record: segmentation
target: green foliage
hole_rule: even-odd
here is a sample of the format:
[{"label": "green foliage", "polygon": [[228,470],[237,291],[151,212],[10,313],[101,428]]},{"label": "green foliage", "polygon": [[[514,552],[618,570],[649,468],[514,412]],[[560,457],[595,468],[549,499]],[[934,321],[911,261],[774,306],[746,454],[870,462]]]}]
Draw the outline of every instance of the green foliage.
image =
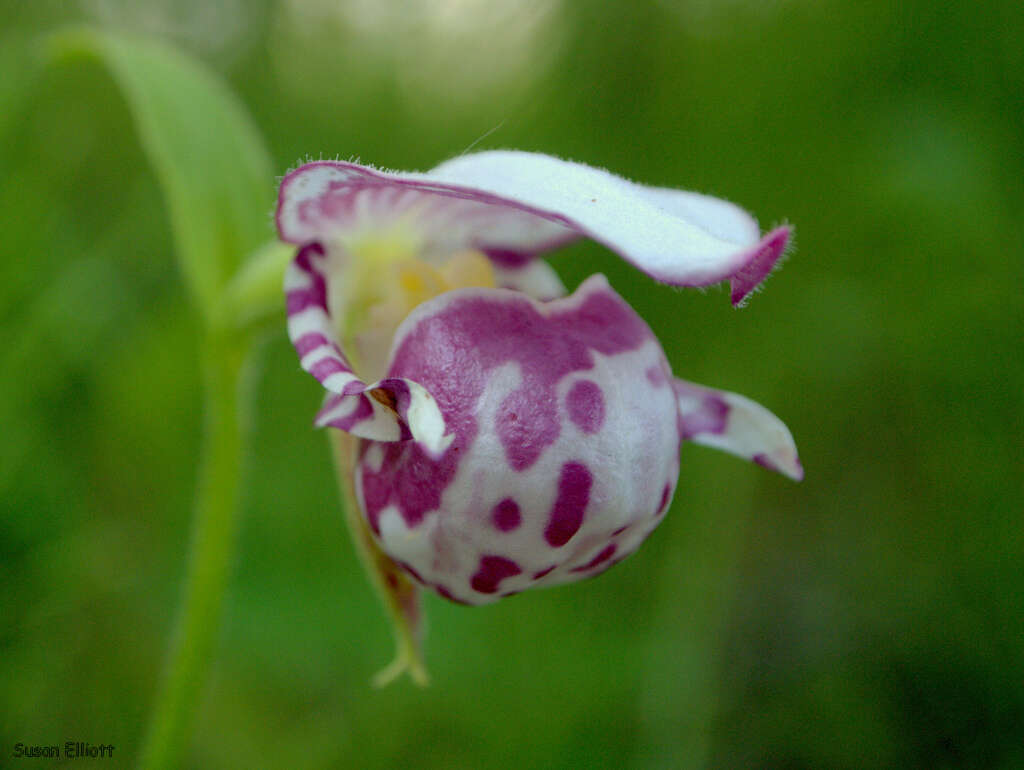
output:
[{"label": "green foliage", "polygon": [[195,60],[158,41],[86,29],[60,32],[51,39],[52,51],[61,58],[92,57],[108,69],[126,99],[143,147],[164,193],[181,269],[196,302],[207,316],[217,315],[222,289],[245,257],[270,237],[268,214],[273,201],[273,166],[265,145],[242,104],[230,90]]}]

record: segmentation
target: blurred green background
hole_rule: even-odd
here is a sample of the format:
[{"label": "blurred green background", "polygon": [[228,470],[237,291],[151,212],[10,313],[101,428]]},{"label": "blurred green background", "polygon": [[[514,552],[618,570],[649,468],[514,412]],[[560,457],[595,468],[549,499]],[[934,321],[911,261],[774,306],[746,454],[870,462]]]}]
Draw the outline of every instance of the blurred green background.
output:
[{"label": "blurred green background", "polygon": [[267,140],[279,174],[308,157],[356,157],[385,167],[424,169],[471,146],[532,149],[603,166],[639,181],[718,194],[754,211],[763,225],[795,223],[798,250],[743,311],[733,311],[721,289],[701,293],[660,287],[593,244],[574,245],[552,261],[570,287],[600,270],[653,326],[679,376],[752,396],[792,427],[808,476],[798,485],[713,451],[689,446],[670,515],[639,553],[599,579],[471,609],[428,598],[430,688],[370,689],[369,678],[391,655],[390,631],[347,541],[324,437],[310,427],[320,387],[300,370],[281,328],[263,347],[238,546],[214,668],[203,694],[187,767],[634,768],[1024,768],[1024,302],[1024,18],[1015,2],[840,0],[594,0],[406,0],[107,0],[2,2],[0,9],[0,704],[0,766],[18,743],[114,743],[116,767],[137,756],[180,598],[201,429],[198,323],[181,284],[163,199],[119,92],[98,65],[81,62],[34,70],[30,42],[72,20],[162,37],[199,57],[237,90]]}]

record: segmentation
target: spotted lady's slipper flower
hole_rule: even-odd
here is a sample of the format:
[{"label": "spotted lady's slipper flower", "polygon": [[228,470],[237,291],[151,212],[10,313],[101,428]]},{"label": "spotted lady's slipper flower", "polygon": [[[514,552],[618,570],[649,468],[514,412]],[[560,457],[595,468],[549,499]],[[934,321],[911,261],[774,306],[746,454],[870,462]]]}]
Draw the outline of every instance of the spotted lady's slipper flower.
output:
[{"label": "spotted lady's slipper flower", "polygon": [[779,418],[742,396],[676,379],[654,333],[600,274],[589,277],[568,297],[556,274],[538,255],[583,236],[595,239],[663,284],[698,287],[729,280],[733,305],[740,305],[779,261],[791,232],[784,225],[762,237],[754,219],[730,203],[695,193],[641,186],[598,169],[526,152],[483,152],[450,160],[427,173],[393,173],[345,162],[312,162],[286,175],[281,186],[276,222],[282,239],[300,246],[285,279],[289,334],[304,367],[327,391],[316,423],[357,437],[350,456],[339,457],[341,472],[354,487],[364,545],[398,612],[413,624],[416,613],[406,578],[460,603],[483,604],[534,587],[558,585],[594,576],[632,553],[657,526],[670,504],[679,474],[679,444],[689,441],[722,449],[799,480],[803,474],[791,435]]}]

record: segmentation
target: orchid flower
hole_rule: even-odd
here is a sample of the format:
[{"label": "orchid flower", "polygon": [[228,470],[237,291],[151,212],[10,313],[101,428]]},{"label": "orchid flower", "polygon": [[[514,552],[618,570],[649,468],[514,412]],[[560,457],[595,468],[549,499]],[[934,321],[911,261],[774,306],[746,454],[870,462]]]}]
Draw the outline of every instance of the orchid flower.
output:
[{"label": "orchid flower", "polygon": [[[397,614],[413,627],[418,617],[412,585],[419,584],[457,602],[479,606],[530,588],[562,584],[594,576],[634,552],[663,519],[677,485],[681,441],[722,449],[798,480],[803,474],[790,432],[772,412],[741,396],[676,379],[653,331],[599,274],[586,279],[570,296],[540,254],[584,236],[598,241],[661,283],[695,288],[729,280],[733,305],[741,305],[779,261],[791,234],[786,225],[761,236],[755,220],[733,204],[700,194],[638,185],[602,170],[538,154],[495,150],[455,158],[426,173],[385,172],[351,162],[313,162],[289,173],[282,182],[276,217],[281,239],[299,246],[285,279],[289,335],[304,368],[325,387],[325,399],[315,424],[347,433],[358,440],[338,455],[342,484],[354,488],[356,531]],[[384,676],[413,664],[406,658]]]}]

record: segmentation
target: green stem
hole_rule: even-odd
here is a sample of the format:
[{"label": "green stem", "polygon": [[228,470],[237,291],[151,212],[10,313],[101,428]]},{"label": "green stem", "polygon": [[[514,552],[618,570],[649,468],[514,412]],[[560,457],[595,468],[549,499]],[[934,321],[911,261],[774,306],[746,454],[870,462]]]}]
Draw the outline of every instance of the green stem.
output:
[{"label": "green stem", "polygon": [[242,376],[249,347],[211,333],[204,347],[204,369],[205,401],[204,438],[182,605],[171,644],[166,672],[152,713],[148,733],[141,752],[140,766],[147,770],[177,766],[190,731],[217,641],[224,596],[234,549],[243,445]]},{"label": "green stem", "polygon": [[373,686],[380,687],[388,685],[404,673],[408,673],[416,685],[426,686],[430,681],[421,653],[422,619],[418,588],[395,563],[378,547],[368,526],[360,511],[353,488],[353,481],[357,441],[347,433],[331,428],[328,433],[334,457],[339,487],[342,495],[347,525],[355,547],[368,578],[377,591],[391,620],[396,649],[395,658],[388,666],[373,677]]}]

